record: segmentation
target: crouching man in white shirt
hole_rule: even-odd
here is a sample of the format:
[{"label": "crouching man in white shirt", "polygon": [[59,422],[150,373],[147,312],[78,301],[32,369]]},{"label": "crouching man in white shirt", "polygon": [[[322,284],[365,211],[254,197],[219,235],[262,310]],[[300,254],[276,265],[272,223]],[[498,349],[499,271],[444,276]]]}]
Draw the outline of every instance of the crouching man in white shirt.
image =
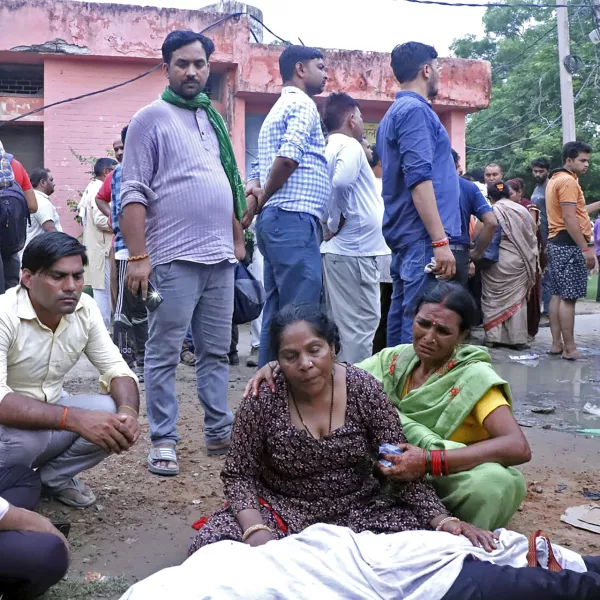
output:
[{"label": "crouching man in white shirt", "polygon": [[376,184],[375,177],[361,143],[364,135],[364,126],[358,102],[345,93],[334,93],[329,96],[326,102],[323,119],[329,133],[326,154],[332,186],[327,215],[327,232],[321,247],[323,258],[323,276],[328,308],[340,332],[341,352],[338,358],[341,362],[357,363],[371,356],[374,336],[380,320],[380,299],[378,257],[389,253],[382,232],[384,205]]},{"label": "crouching man in white shirt", "polygon": [[[92,490],[76,478],[79,473],[96,465],[110,454],[127,451],[139,439],[140,429],[138,422],[139,395],[137,378],[129,368],[110,338],[97,305],[91,297],[82,293],[87,256],[85,247],[72,237],[61,232],[46,232],[33,239],[23,254],[21,284],[0,297],[0,468],[20,465],[37,469],[43,485],[43,493],[75,508],[85,508],[96,502]],[[84,354],[100,372],[100,389],[107,395],[93,394],[70,396],[63,391],[64,377]]]}]

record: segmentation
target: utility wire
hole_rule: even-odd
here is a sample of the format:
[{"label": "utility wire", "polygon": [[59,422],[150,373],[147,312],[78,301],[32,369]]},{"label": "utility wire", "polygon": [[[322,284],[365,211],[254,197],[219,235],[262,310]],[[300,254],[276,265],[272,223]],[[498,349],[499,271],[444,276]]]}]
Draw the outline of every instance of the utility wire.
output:
[{"label": "utility wire", "polygon": [[[150,74],[162,66],[161,62],[144,72],[132,78],[120,83],[95,91],[72,97],[46,105],[23,114],[9,120],[0,122],[0,128],[29,116],[33,115],[50,108],[114,90],[134,82]],[[237,12],[229,14],[201,30],[199,33],[203,34],[211,30],[225,22],[233,18],[245,15],[256,21],[262,25],[262,27],[286,45],[291,44],[276,34],[263,23],[260,19],[249,13],[243,12]],[[251,32],[255,40],[257,39],[251,28]]]},{"label": "utility wire", "polygon": [[[466,149],[471,151],[484,152],[488,152],[500,150],[517,144],[539,138],[555,125],[558,121],[562,119],[562,114],[551,122],[550,122],[546,128],[534,135],[493,148],[478,148],[466,145]],[[574,98],[574,102],[577,102],[581,94],[587,86],[591,78],[599,67],[596,64],[591,70],[586,80]]]},{"label": "utility wire", "polygon": [[[500,65],[491,70],[493,74],[499,71],[504,70],[514,65],[519,62],[519,59],[523,56],[532,48],[547,37],[557,29],[557,24],[556,24],[545,33],[539,37],[532,43],[528,46],[518,55],[512,59],[509,63]],[[541,48],[538,48],[535,53],[531,56],[535,55]]]},{"label": "utility wire", "polygon": [[505,8],[569,8],[575,8],[580,5],[535,3],[496,3],[498,2],[482,3],[450,2],[442,0],[401,0],[403,1],[417,4],[464,7],[488,8],[492,7]]}]

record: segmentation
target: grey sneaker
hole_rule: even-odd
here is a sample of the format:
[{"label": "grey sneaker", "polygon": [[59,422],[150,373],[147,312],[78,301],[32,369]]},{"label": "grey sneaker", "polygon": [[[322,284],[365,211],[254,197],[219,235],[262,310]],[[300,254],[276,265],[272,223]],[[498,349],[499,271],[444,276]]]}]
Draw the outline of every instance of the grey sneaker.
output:
[{"label": "grey sneaker", "polygon": [[81,509],[89,507],[96,502],[96,497],[90,487],[76,479],[75,482],[77,487],[67,488],[56,492],[50,491],[49,494],[51,498],[55,499],[64,504],[76,508]]},{"label": "grey sneaker", "polygon": [[206,445],[207,455],[223,455],[227,454],[231,444],[231,440],[232,439],[228,438],[224,440],[219,442],[214,442]]},{"label": "grey sneaker", "polygon": [[137,366],[134,368],[134,372],[138,379],[139,383],[144,383],[144,367],[142,366]]}]

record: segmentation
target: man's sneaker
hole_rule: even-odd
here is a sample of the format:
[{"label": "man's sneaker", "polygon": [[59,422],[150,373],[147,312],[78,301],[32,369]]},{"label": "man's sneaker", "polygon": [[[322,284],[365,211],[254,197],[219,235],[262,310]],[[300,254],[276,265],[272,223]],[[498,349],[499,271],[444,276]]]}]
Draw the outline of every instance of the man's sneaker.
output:
[{"label": "man's sneaker", "polygon": [[96,502],[96,497],[90,487],[75,478],[76,487],[67,488],[57,492],[49,491],[49,496],[54,499],[66,505],[76,508],[81,509],[89,507]]},{"label": "man's sneaker", "polygon": [[258,359],[259,347],[252,347],[251,350],[250,354],[247,359],[246,364],[247,367],[256,368],[258,365]]},{"label": "man's sneaker", "polygon": [[232,439],[228,438],[219,442],[207,443],[206,445],[207,455],[222,455],[227,454],[231,444],[231,440]]},{"label": "man's sneaker", "polygon": [[231,353],[228,355],[229,363],[232,366],[236,366],[240,364],[239,355],[236,351],[235,353]]}]

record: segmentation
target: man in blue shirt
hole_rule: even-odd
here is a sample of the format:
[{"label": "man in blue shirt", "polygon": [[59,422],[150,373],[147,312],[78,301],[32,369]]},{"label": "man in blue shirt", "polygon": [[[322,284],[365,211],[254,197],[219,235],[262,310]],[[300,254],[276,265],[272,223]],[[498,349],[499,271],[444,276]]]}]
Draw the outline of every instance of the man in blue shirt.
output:
[{"label": "man in blue shirt", "polygon": [[[461,232],[460,236],[452,240],[451,248],[456,260],[456,269],[455,280],[466,286],[469,278],[469,262],[476,262],[480,259],[492,240],[497,228],[497,220],[494,214],[492,207],[476,184],[459,176],[459,193],[461,225]],[[475,216],[482,224],[481,230],[478,234],[476,246],[470,253],[471,240],[470,233],[470,226],[471,216]],[[460,158],[457,152],[452,149],[452,154],[458,174],[460,167]]]},{"label": "man in blue shirt", "polygon": [[434,275],[439,279],[452,279],[457,264],[450,248],[450,239],[461,235],[458,178],[452,157],[449,136],[428,101],[437,95],[440,74],[437,62],[437,52],[433,47],[416,42],[409,42],[398,46],[392,52],[392,69],[401,86],[401,90],[379,126],[377,133],[377,150],[381,158],[383,169],[383,195],[385,206],[383,229],[385,239],[392,252],[393,297],[388,319],[387,344],[391,346],[412,342],[413,305],[425,279],[424,267],[435,257]]},{"label": "man in blue shirt", "polygon": [[264,282],[267,298],[264,309],[258,364],[259,368],[276,357],[269,338],[270,325],[275,314],[287,305],[318,304],[321,298],[322,284],[322,272],[320,248],[321,218],[327,205],[330,191],[330,182],[320,117],[313,97],[323,91],[327,78],[322,54],[318,49],[291,45],[284,50],[279,61],[283,85],[281,96],[269,113],[262,126],[259,136],[258,160],[253,164],[246,190],[248,208],[243,221],[244,226],[248,226],[256,212],[260,212],[256,222],[256,236],[259,249],[264,258]]}]

